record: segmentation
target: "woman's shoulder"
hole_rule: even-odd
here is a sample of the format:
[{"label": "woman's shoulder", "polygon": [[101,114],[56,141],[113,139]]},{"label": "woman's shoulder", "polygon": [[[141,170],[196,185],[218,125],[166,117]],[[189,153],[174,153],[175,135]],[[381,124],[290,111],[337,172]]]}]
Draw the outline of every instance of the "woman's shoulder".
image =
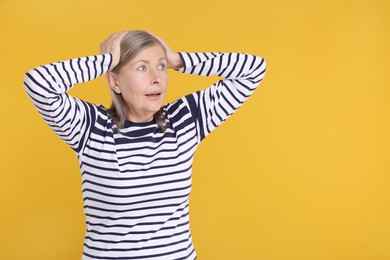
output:
[{"label": "woman's shoulder", "polygon": [[195,100],[193,98],[193,94],[188,94],[190,95],[187,95],[177,99],[171,103],[167,103],[163,108],[166,112],[167,115],[170,120],[176,121],[180,121],[185,118],[191,117],[192,119],[194,113],[191,100]]},{"label": "woman's shoulder", "polygon": [[99,125],[111,128],[113,128],[115,124],[114,121],[111,116],[108,108],[101,104],[97,105],[96,104],[96,108],[97,116],[96,114],[97,122],[95,122]]}]

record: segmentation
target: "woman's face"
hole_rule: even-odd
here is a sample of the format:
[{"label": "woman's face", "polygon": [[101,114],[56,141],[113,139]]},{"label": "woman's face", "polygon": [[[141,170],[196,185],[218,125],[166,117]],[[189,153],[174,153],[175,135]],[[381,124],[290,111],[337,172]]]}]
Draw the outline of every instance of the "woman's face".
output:
[{"label": "woman's face", "polygon": [[135,122],[147,122],[152,120],[154,113],[158,111],[162,106],[167,88],[168,80],[168,76],[166,70],[167,61],[165,51],[159,44],[155,44],[155,45],[144,50],[128,63],[121,68],[120,72],[117,76],[117,85],[129,109],[129,113],[128,120]]}]

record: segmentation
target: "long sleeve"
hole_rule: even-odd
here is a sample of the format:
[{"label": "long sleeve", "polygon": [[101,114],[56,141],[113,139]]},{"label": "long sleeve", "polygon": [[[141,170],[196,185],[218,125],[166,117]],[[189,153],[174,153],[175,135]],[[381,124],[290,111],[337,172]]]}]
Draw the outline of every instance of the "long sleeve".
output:
[{"label": "long sleeve", "polygon": [[81,58],[73,59],[41,66],[31,70],[25,74],[24,86],[28,94],[38,111],[49,126],[54,130],[56,134],[68,144],[72,149],[78,153],[82,150],[88,136],[93,125],[96,120],[97,106],[70,96],[66,92],[78,83],[89,81],[98,77],[108,71],[111,63],[111,54],[91,56]]},{"label": "long sleeve", "polygon": [[266,65],[264,59],[253,55],[237,53],[180,53],[185,65],[180,71],[184,73],[194,74],[204,76],[216,75],[225,78],[213,84],[208,88],[186,96],[186,100],[195,119],[198,138],[198,143],[202,140],[212,131],[216,128],[238,109],[249,97],[257,87],[265,75]]}]

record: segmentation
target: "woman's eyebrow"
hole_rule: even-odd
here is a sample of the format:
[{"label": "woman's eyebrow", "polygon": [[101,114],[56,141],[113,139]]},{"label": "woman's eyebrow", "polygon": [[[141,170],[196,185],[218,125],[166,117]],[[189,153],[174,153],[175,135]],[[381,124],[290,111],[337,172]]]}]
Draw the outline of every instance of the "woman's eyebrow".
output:
[{"label": "woman's eyebrow", "polygon": [[[134,62],[137,63],[141,63],[139,62],[146,63],[150,63],[150,61],[148,60],[141,59],[141,60]],[[166,58],[165,57],[161,57],[158,61],[166,60]]]}]

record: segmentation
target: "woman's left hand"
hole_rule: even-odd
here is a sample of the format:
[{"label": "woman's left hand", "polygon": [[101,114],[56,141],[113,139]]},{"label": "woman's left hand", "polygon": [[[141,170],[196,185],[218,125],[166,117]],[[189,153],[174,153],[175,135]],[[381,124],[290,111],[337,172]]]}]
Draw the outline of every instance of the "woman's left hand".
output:
[{"label": "woman's left hand", "polygon": [[150,34],[160,41],[165,50],[167,59],[167,67],[173,69],[179,69],[183,67],[184,65],[184,63],[181,57],[178,52],[176,52],[169,47],[165,41],[158,36],[150,32],[147,32]]}]

